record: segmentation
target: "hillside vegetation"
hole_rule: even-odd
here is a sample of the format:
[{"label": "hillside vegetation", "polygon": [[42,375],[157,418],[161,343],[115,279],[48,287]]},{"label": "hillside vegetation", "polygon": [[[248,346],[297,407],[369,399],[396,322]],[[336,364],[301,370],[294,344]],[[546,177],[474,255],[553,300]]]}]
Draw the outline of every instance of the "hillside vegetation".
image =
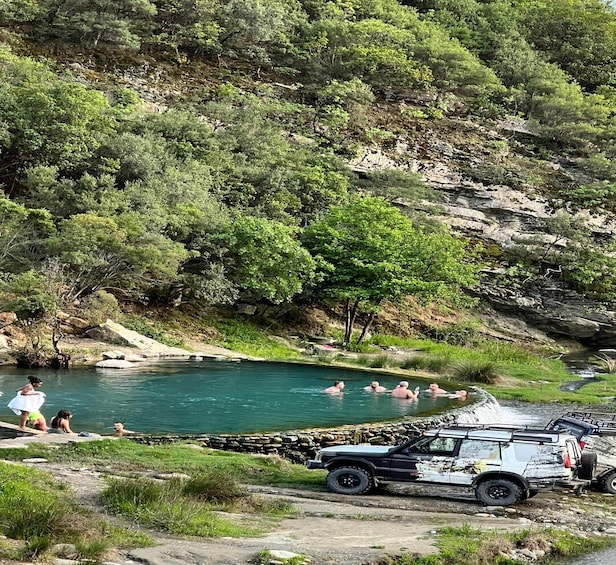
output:
[{"label": "hillside vegetation", "polygon": [[[602,0],[405,0],[0,0],[0,311],[14,312],[35,348],[41,326],[58,328],[64,313],[75,310],[93,324],[129,305],[202,311],[209,306],[248,304],[280,312],[322,301],[340,308],[345,325],[343,342],[362,341],[384,302],[396,304],[410,296],[424,304],[440,301],[456,307],[473,305],[466,292],[481,283],[480,270],[488,264],[506,268],[502,284],[514,284],[557,268],[565,285],[608,306],[616,299],[614,243],[573,218],[578,208],[609,215],[616,207],[615,123],[616,109],[616,12]],[[495,249],[457,235],[435,220],[439,197],[416,173],[392,166],[358,174],[348,164],[362,147],[377,148],[395,162],[401,136],[411,143],[427,130],[447,131],[474,147],[484,160],[462,172],[477,181],[510,185],[545,196],[561,211],[547,227],[557,245],[531,243],[512,249]],[[502,121],[510,121],[525,137],[496,139],[486,134]]]}]

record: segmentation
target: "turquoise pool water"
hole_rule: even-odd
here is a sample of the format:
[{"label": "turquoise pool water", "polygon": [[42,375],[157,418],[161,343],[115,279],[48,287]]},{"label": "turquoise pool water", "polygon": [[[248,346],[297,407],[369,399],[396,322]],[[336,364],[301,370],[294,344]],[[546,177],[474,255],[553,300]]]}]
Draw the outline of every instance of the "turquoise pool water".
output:
[{"label": "turquoise pool water", "polygon": [[[72,430],[110,434],[114,421],[122,421],[128,429],[146,433],[245,433],[323,427],[381,421],[442,411],[457,405],[457,400],[422,396],[418,402],[396,399],[385,393],[373,394],[361,390],[375,378],[388,388],[393,388],[401,377],[321,366],[259,362],[181,361],[166,360],[122,370],[86,368],[61,371],[45,370],[30,371],[14,368],[0,368],[0,389],[5,395],[0,400],[0,420],[17,423],[19,418],[6,407],[16,390],[27,383],[27,374],[34,374],[45,381],[40,390],[47,394],[42,410],[48,421],[62,408],[73,412]],[[335,380],[344,380],[347,385],[342,395],[337,396],[321,393]],[[425,389],[427,383],[409,380],[411,389],[418,385]]]}]

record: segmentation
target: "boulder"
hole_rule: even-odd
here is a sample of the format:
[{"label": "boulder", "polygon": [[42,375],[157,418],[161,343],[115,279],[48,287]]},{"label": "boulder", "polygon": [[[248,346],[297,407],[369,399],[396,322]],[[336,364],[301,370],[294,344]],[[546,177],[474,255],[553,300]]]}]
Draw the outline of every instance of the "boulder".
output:
[{"label": "boulder", "polygon": [[189,357],[192,353],[180,348],[167,346],[155,340],[142,335],[135,331],[129,329],[111,320],[107,320],[105,323],[89,330],[85,333],[91,338],[115,344],[133,347],[139,350],[149,357],[159,356],[160,357]]},{"label": "boulder", "polygon": [[17,317],[15,313],[11,312],[0,312],[0,327],[9,325],[13,323],[17,320]]},{"label": "boulder", "polygon": [[95,366],[98,368],[112,368],[119,369],[130,368],[134,367],[134,364],[128,361],[121,359],[108,359],[101,361],[97,362]]}]

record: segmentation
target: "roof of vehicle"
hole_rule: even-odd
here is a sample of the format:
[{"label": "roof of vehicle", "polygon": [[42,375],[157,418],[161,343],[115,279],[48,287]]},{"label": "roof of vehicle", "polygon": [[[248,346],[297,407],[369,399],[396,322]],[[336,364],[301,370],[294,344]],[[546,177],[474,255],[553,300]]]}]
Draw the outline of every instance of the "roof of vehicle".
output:
[{"label": "roof of vehicle", "polygon": [[570,421],[592,427],[594,427],[597,433],[616,434],[616,413],[599,412],[589,411],[569,411],[558,419]]},{"label": "roof of vehicle", "polygon": [[423,436],[436,437],[445,437],[471,439],[493,441],[515,441],[539,443],[560,443],[564,437],[576,438],[569,433],[555,430],[549,430],[542,428],[536,428],[521,426],[494,424],[479,425],[473,424],[468,425],[460,424],[445,426],[425,431]]}]

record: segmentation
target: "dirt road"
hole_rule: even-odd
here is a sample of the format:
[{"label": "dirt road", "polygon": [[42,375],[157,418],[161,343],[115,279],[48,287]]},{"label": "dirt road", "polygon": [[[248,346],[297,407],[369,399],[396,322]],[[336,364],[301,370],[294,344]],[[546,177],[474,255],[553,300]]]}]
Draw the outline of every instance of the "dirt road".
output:
[{"label": "dirt road", "polygon": [[[542,493],[511,508],[485,508],[473,499],[472,494],[446,488],[408,487],[389,487],[380,494],[352,497],[321,491],[312,491],[273,487],[259,487],[249,486],[250,490],[261,496],[288,500],[298,509],[297,517],[285,520],[269,534],[256,538],[209,540],[179,539],[150,532],[161,545],[122,552],[112,561],[120,563],[138,562],[150,565],[245,565],[260,552],[266,550],[284,550],[309,556],[311,565],[367,565],[380,556],[409,552],[424,556],[436,551],[434,544],[436,531],[445,526],[461,526],[466,524],[477,529],[509,531],[540,526],[571,530],[581,535],[596,533],[603,535],[616,535],[616,514],[611,511],[613,498],[596,492],[580,496],[565,492]],[[37,467],[48,470],[71,487],[82,504],[95,511],[102,512],[96,497],[104,485],[104,475],[96,471],[53,464],[39,463]]]}]

